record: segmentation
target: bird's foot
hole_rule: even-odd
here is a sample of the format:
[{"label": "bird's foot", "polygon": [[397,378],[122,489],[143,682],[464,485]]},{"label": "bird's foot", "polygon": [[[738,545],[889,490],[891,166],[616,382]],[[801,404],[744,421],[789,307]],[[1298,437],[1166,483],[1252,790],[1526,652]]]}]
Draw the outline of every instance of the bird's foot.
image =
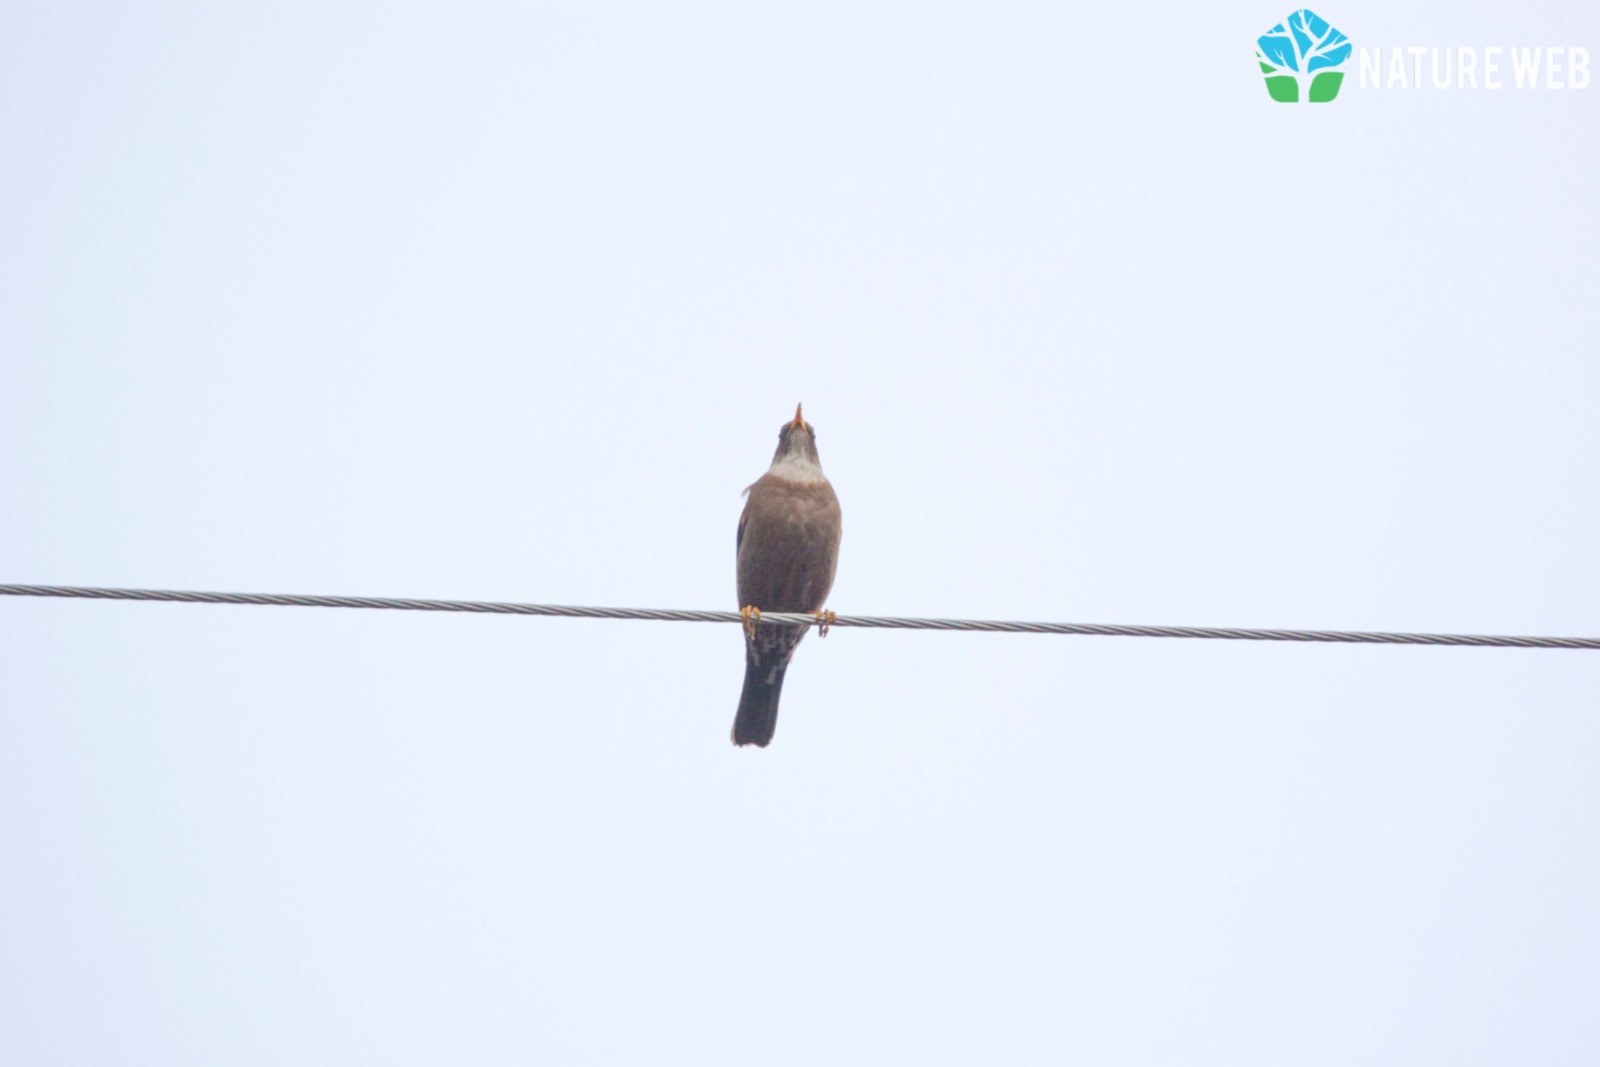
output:
[{"label": "bird's foot", "polygon": [[820,639],[827,636],[830,627],[837,619],[836,613],[830,610],[824,610],[812,613],[818,619],[818,630]]},{"label": "bird's foot", "polygon": [[755,630],[761,619],[761,611],[753,606],[745,606],[740,609],[740,614],[747,639],[754,639]]}]

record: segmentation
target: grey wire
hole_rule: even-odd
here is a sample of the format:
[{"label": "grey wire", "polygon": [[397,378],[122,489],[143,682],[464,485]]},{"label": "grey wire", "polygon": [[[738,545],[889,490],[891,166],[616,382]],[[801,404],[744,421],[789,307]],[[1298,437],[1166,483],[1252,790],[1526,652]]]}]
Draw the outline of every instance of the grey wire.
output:
[{"label": "grey wire", "polygon": [[[1534,648],[1600,649],[1600,638],[1473,635],[1062,623],[854,616],[838,616],[829,620],[828,627],[1213,639],[1236,640]],[[733,611],[583,607],[504,602],[312,595],[206,592],[89,587],[0,584],[0,595],[40,597],[230,604],[384,609],[638,620],[741,623],[741,614]],[[809,614],[762,613],[760,623],[818,625],[820,620]]]}]

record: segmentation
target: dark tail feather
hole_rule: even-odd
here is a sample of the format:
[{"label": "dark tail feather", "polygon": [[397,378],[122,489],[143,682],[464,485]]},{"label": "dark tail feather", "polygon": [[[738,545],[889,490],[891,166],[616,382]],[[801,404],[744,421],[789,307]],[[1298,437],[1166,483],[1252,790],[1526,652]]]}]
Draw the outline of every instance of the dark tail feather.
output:
[{"label": "dark tail feather", "polygon": [[732,740],[735,745],[748,745],[767,746],[774,736],[779,702],[786,665],[778,667],[775,671],[769,666],[747,662],[743,689],[732,732]]}]

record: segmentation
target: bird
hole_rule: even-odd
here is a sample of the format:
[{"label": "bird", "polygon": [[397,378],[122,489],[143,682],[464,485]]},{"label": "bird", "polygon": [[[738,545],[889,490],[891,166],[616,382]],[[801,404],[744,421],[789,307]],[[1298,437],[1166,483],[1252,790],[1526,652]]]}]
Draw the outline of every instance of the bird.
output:
[{"label": "bird", "polygon": [[797,405],[793,420],[781,426],[777,448],[768,471],[744,491],[748,499],[739,520],[736,543],[737,593],[745,631],[746,668],[742,692],[732,731],[733,744],[766,747],[773,739],[783,680],[793,654],[809,627],[805,624],[760,624],[761,611],[816,614],[824,632],[832,614],[821,610],[833,585],[842,530],[840,504],[820,465],[814,428],[803,420],[802,405]]}]

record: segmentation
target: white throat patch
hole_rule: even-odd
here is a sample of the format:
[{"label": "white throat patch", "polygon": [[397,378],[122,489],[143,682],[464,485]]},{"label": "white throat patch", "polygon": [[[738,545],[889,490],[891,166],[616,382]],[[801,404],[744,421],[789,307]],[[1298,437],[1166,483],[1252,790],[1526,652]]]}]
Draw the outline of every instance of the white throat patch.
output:
[{"label": "white throat patch", "polygon": [[791,482],[803,484],[813,484],[827,482],[819,463],[807,456],[795,451],[775,459],[769,469],[769,474]]}]

